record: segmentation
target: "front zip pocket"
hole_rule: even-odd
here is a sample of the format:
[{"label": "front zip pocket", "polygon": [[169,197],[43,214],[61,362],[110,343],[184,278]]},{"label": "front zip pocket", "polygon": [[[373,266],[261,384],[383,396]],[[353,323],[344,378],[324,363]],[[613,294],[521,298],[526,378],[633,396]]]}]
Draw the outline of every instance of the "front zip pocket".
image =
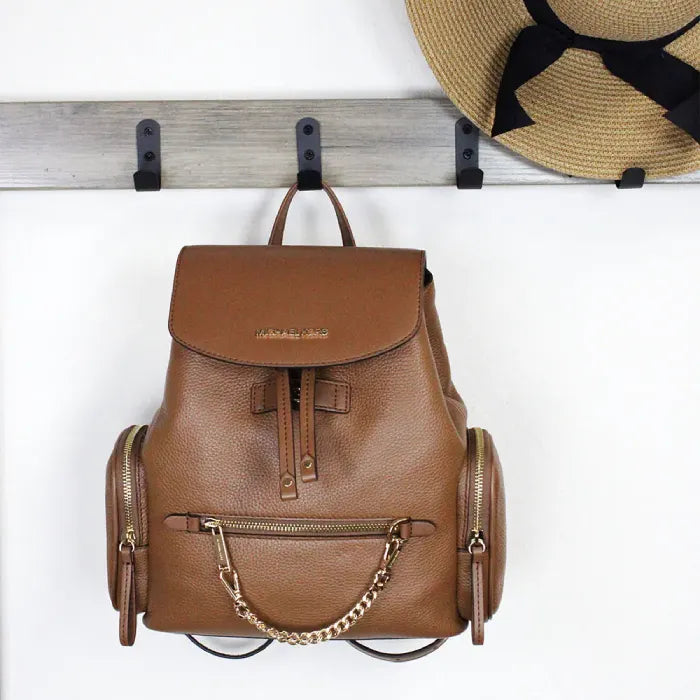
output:
[{"label": "front zip pocket", "polygon": [[107,466],[106,500],[107,532],[108,584],[113,607],[120,612],[119,636],[122,644],[129,645],[133,643],[135,632],[135,618],[137,613],[145,611],[147,598],[147,547],[148,539],[146,509],[145,478],[140,460],[140,452],[146,430],[143,426],[133,426],[120,434]]},{"label": "front zip pocket", "polygon": [[[186,513],[166,516],[164,523],[168,528],[193,533],[211,533],[212,527],[220,528],[224,535],[256,537],[349,538],[386,537],[396,522],[396,518],[376,518],[366,519],[358,518],[336,519],[296,518],[280,518],[228,515]],[[431,535],[435,530],[435,525],[431,521],[401,518],[400,535],[404,540],[412,537]]]},{"label": "front zip pocket", "polygon": [[[436,529],[433,522],[406,517],[368,518],[298,518],[206,513],[186,513],[166,515],[164,523],[167,528],[185,533],[199,544],[202,533],[214,542],[214,556],[203,574],[206,585],[218,581],[232,601],[229,611],[245,623],[242,634],[250,633],[251,626],[264,636],[283,642],[304,645],[330,640],[346,633],[362,619],[393,577],[392,571],[404,547],[410,552],[418,543],[408,544],[411,539],[432,534]],[[356,592],[345,597],[342,586],[331,591],[324,589],[324,582],[335,580],[333,569],[342,571],[350,560],[371,557],[366,573],[359,569],[343,572],[342,581],[354,581],[359,574]],[[400,586],[405,586],[411,567],[403,570]],[[329,606],[333,613],[320,613],[333,597],[339,598]],[[309,609],[310,601],[318,594],[322,598]],[[298,601],[305,613],[300,621]],[[298,589],[290,595],[290,587]]]}]

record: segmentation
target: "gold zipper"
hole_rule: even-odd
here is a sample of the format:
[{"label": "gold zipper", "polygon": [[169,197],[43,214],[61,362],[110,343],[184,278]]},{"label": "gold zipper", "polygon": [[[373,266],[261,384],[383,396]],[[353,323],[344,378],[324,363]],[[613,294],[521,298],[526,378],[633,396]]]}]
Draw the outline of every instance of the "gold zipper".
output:
[{"label": "gold zipper", "polygon": [[137,435],[143,426],[135,425],[129,431],[124,442],[122,454],[122,486],[124,518],[124,532],[120,546],[127,545],[134,549],[136,545],[136,537],[134,507],[133,478],[132,475],[132,451],[134,442]]},{"label": "gold zipper", "polygon": [[477,427],[473,429],[475,438],[475,459],[473,483],[472,514],[472,524],[468,550],[471,554],[476,546],[480,546],[484,552],[486,549],[482,519],[484,491],[485,455],[485,443],[483,430]]},{"label": "gold zipper", "polygon": [[209,530],[217,528],[245,533],[314,536],[314,535],[327,536],[347,534],[366,534],[386,535],[391,529],[395,521],[388,519],[384,520],[353,522],[339,522],[335,523],[323,522],[295,521],[282,521],[274,519],[248,518],[229,518],[201,517],[202,529]]}]

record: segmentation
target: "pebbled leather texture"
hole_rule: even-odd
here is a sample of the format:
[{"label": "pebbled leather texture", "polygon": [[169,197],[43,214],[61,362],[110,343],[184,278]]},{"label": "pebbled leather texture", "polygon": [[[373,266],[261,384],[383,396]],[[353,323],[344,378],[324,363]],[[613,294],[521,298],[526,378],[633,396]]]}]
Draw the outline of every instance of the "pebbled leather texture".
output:
[{"label": "pebbled leather texture", "polygon": [[[340,638],[357,639],[450,637],[463,631],[472,614],[464,605],[464,590],[469,593],[470,563],[462,561],[470,466],[467,454],[466,408],[454,386],[435,305],[435,288],[421,251],[356,248],[342,208],[329,190],[343,233],[344,247],[282,247],[285,213],[295,192],[287,194],[268,246],[207,246],[182,249],[176,272],[169,325],[173,338],[162,404],[138,447],[148,543],[134,552],[137,610],[140,586],[146,591],[144,623],[151,629],[192,634],[255,637],[262,634],[236,615],[231,600],[219,581],[212,539],[192,514],[323,522],[410,518],[417,522],[401,528],[406,540],[386,590],[362,619]],[[334,537],[238,534],[226,533],[226,542],[247,602],[268,623],[290,631],[307,631],[324,626],[346,612],[367,588],[384,552],[384,537],[352,533]],[[121,503],[108,495],[108,546],[114,547]],[[147,551],[147,580],[140,584],[139,550]],[[496,506],[490,510],[495,529],[501,528],[505,513]],[[304,474],[304,457],[313,457],[313,477]],[[497,582],[490,587],[492,601],[501,597]],[[109,565],[111,591],[114,566],[112,553]],[[497,499],[503,483],[492,488]]]},{"label": "pebbled leather texture", "polygon": [[[464,423],[458,429],[446,405],[424,325],[412,340],[401,347],[368,360],[322,370],[323,378],[348,383],[353,389],[353,408],[346,414],[316,412],[316,451],[321,469],[316,483],[297,482],[298,499],[282,501],[279,496],[277,414],[251,414],[250,389],[252,383],[270,381],[270,369],[220,362],[173,343],[163,405],[149,429],[143,453],[149,484],[159,484],[149,492],[149,603],[145,621],[149,627],[167,631],[244,636],[256,635],[256,631],[237,617],[217,578],[210,539],[173,531],[163,525],[164,518],[174,513],[219,513],[269,517],[340,518],[412,517],[436,523],[435,535],[409,540],[398,560],[388,590],[352,632],[357,638],[454,636],[465,628],[456,607],[456,522],[457,482],[465,447]],[[375,539],[294,541],[271,538],[231,538],[228,545],[250,603],[272,623],[290,629],[311,629],[331,621],[348,609],[365,589],[382,553],[383,543]],[[299,436],[298,414],[294,411],[295,436]]]}]

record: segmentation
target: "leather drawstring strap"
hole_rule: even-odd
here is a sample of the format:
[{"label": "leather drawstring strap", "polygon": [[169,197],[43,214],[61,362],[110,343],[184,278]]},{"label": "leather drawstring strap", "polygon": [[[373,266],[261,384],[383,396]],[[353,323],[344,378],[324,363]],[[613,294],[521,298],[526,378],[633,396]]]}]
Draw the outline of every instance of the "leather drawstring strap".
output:
[{"label": "leather drawstring strap", "polygon": [[[350,385],[341,381],[316,378],[314,391],[315,397],[315,409],[319,411],[344,414],[350,411]],[[251,394],[251,413],[256,414],[264,413],[276,410],[276,381],[274,378],[267,381],[254,383]]]},{"label": "leather drawstring strap", "polygon": [[279,463],[280,497],[284,500],[297,499],[292,411],[289,369],[276,369],[277,406],[278,440],[279,450]]},{"label": "leather drawstring strap", "polygon": [[315,481],[318,477],[315,450],[315,395],[316,373],[315,368],[304,368],[301,374],[299,412],[301,457],[301,477],[303,482]]},{"label": "leather drawstring strap", "polygon": [[301,371],[299,387],[295,387],[295,394],[293,399],[290,378],[290,369],[278,368],[275,372],[274,388],[277,417],[279,460],[279,477],[280,497],[284,500],[292,500],[298,498],[296,471],[294,431],[292,412],[293,401],[299,406],[300,450],[301,454],[300,469],[302,482],[313,482],[318,479],[315,440],[316,383],[316,368],[305,368]]},{"label": "leather drawstring strap", "polygon": [[134,549],[129,546],[122,546],[119,551],[120,571],[118,586],[119,630],[119,639],[122,646],[130,646],[134,644],[136,632],[136,587],[134,581]]}]

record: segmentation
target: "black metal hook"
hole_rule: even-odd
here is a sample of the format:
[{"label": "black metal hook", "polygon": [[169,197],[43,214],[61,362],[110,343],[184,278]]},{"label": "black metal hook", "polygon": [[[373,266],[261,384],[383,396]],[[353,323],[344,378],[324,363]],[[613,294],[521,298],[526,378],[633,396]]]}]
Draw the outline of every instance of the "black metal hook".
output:
[{"label": "black metal hook", "polygon": [[645,170],[641,168],[633,167],[625,170],[620,180],[615,180],[616,187],[619,189],[638,189],[643,187],[646,175]]},{"label": "black metal hook", "polygon": [[479,167],[479,130],[467,117],[463,117],[455,123],[455,146],[456,184],[458,189],[481,189],[483,185],[483,171]]},{"label": "black metal hook", "polygon": [[322,190],[322,169],[320,123],[315,119],[308,116],[299,120],[296,125],[297,156],[298,160],[297,187],[300,191],[307,190]]},{"label": "black metal hook", "polygon": [[160,126],[158,122],[152,119],[144,119],[137,124],[136,131],[137,161],[138,170],[133,175],[135,191],[159,191],[161,187],[161,161]]}]

